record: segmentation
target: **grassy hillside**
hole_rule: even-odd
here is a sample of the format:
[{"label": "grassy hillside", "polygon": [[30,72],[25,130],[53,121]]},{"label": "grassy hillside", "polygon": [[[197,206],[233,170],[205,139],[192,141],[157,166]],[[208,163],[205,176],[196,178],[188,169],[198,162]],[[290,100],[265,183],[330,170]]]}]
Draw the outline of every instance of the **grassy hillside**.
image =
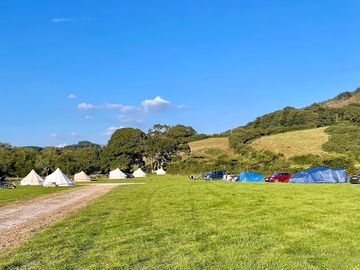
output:
[{"label": "grassy hillside", "polygon": [[358,89],[352,92],[344,92],[340,94],[336,97],[330,100],[325,102],[324,105],[328,107],[335,108],[341,108],[349,105],[356,104],[360,104],[360,88],[358,88]]},{"label": "grassy hillside", "polygon": [[326,153],[322,148],[323,145],[329,141],[329,135],[325,131],[326,127],[321,128],[298,131],[289,132],[268,136],[263,137],[252,142],[251,146],[258,150],[268,150],[275,153],[281,153],[288,157],[311,154],[316,155],[322,155]]},{"label": "grassy hillside", "polygon": [[357,186],[344,184],[328,185],[251,184],[197,181],[190,182],[184,177],[165,176],[142,179],[146,185],[118,187],[104,197],[97,200],[79,212],[41,232],[18,248],[8,253],[0,254],[0,269],[171,269],[350,269],[357,269],[360,264],[360,239],[359,230],[360,214],[356,198],[360,196],[360,190]]},{"label": "grassy hillside", "polygon": [[229,140],[226,136],[222,138],[210,138],[202,140],[189,143],[190,149],[191,149],[191,153],[195,154],[198,153],[205,153],[205,154],[212,151],[217,151],[225,153],[229,153],[230,151]]}]

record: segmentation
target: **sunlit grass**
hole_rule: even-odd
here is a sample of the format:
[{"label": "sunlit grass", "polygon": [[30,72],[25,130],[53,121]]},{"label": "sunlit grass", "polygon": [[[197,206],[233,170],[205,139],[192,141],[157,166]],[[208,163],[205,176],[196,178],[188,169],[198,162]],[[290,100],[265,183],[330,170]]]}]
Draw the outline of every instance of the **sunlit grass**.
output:
[{"label": "sunlit grass", "polygon": [[326,153],[321,147],[329,140],[329,135],[325,131],[327,127],[320,128],[305,130],[288,132],[270,136],[266,136],[254,141],[251,145],[258,150],[267,150],[271,151],[275,153],[281,153],[288,157],[311,154],[318,155],[322,155]]},{"label": "sunlit grass", "polygon": [[227,183],[219,181],[189,181],[184,177],[167,176],[133,180],[145,182],[145,185],[124,186],[116,188],[106,195],[92,203],[78,213],[36,235],[31,240],[12,252],[0,255],[0,269],[6,269],[356,269],[360,264],[360,236],[358,232],[360,221],[357,199],[360,195],[360,186],[346,184],[318,185]]},{"label": "sunlit grass", "polygon": [[14,189],[0,189],[0,206],[4,205],[5,204],[17,201],[25,200],[33,198],[42,195],[50,194],[70,189],[74,187],[66,187],[48,188],[40,186],[21,186]]}]

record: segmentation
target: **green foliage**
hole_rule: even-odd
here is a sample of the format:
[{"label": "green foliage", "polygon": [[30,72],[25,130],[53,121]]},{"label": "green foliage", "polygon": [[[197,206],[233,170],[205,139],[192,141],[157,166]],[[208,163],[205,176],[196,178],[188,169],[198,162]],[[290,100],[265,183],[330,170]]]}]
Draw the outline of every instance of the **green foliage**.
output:
[{"label": "green foliage", "polygon": [[345,123],[330,127],[325,131],[330,134],[330,139],[327,143],[323,145],[323,149],[328,152],[339,153],[354,157],[358,162],[360,159],[360,125],[346,124]]},{"label": "green foliage", "polygon": [[145,152],[145,148],[146,134],[139,130],[140,129],[126,128],[116,130],[110,140],[108,144],[101,154],[102,166],[103,170],[107,170],[111,169],[118,168],[125,170],[129,170],[134,166],[141,166],[145,164],[143,159]]}]

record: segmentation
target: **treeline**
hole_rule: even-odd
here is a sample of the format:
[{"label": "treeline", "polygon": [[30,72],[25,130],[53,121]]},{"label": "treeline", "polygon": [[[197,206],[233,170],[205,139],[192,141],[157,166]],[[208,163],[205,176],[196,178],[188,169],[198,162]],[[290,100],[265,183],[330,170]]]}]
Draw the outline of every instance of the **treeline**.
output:
[{"label": "treeline", "polygon": [[126,128],[117,130],[112,136],[107,146],[103,148],[99,145],[88,142],[80,142],[75,145],[71,145],[63,148],[49,147],[42,148],[38,147],[13,147],[8,144],[0,144],[0,177],[24,177],[33,169],[37,170],[41,175],[47,175],[59,167],[68,175],[73,175],[80,171],[84,171],[89,174],[98,173],[108,173],[110,169],[119,168],[125,171],[130,171],[138,167],[142,167],[149,171],[161,167],[165,167],[168,162],[177,159],[180,153],[190,153],[188,142],[206,138],[207,136],[202,134],[198,134],[192,127],[181,125],[172,126],[162,125],[155,125],[152,129],[145,133],[138,129]]},{"label": "treeline", "polygon": [[168,164],[168,172],[174,174],[199,174],[206,171],[217,169],[226,171],[230,173],[238,173],[242,171],[255,171],[267,175],[277,172],[288,172],[293,173],[307,169],[311,167],[322,166],[328,166],[334,168],[344,168],[350,173],[356,172],[355,161],[353,157],[349,155],[336,153],[331,153],[322,156],[312,155],[304,155],[287,158],[283,154],[278,154],[268,151],[258,151],[247,145],[245,145],[235,154],[231,155],[219,152],[219,155],[191,155],[187,158],[180,161],[172,162]]}]

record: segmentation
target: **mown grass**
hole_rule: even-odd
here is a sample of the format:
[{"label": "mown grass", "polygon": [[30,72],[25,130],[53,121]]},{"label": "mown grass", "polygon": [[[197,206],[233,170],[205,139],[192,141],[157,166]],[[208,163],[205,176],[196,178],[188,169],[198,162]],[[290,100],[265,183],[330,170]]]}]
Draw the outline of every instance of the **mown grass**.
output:
[{"label": "mown grass", "polygon": [[281,153],[288,157],[311,154],[316,155],[322,155],[326,153],[322,147],[325,143],[329,141],[329,135],[325,131],[327,127],[305,130],[288,132],[275,135],[267,136],[261,138],[252,142],[251,146],[258,150],[267,150],[271,151],[275,153]]},{"label": "mown grass", "polygon": [[360,220],[360,213],[357,202],[360,195],[360,186],[344,184],[321,185],[269,184],[264,183],[256,184],[195,181],[191,182],[184,177],[147,177],[145,185],[118,187],[76,214],[38,234],[29,241],[13,251],[0,255],[0,269],[357,269],[360,264],[360,235],[358,231]]},{"label": "mown grass", "polygon": [[67,190],[73,187],[63,187],[51,188],[47,188],[40,186],[21,186],[14,189],[0,189],[0,206],[17,201],[30,199],[39,196]]}]

